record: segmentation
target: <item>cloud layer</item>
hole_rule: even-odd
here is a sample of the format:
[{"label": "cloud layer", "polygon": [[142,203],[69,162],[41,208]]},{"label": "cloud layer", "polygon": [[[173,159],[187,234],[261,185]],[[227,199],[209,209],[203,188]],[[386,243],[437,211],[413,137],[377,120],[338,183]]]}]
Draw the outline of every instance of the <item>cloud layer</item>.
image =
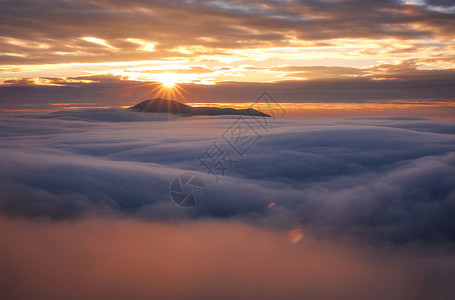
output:
[{"label": "cloud layer", "polygon": [[[77,62],[125,61],[130,59],[149,60],[176,57],[184,57],[195,53],[199,55],[228,54],[230,50],[270,46],[277,47],[294,46],[296,42],[307,42],[310,47],[321,41],[327,42],[336,39],[391,39],[408,40],[433,39],[441,41],[453,39],[453,10],[440,11],[431,6],[393,0],[381,1],[350,0],[342,1],[270,1],[266,4],[254,1],[130,1],[127,7],[120,1],[53,1],[42,0],[38,1],[3,1],[0,10],[3,56],[4,62],[11,64],[23,64]],[[451,7],[447,3],[433,1],[428,4]]]},{"label": "cloud layer", "polygon": [[[261,138],[243,158],[238,156],[220,136],[236,118],[183,118],[163,119],[163,115],[144,115],[121,111],[81,111],[9,118],[2,119],[1,209],[6,215],[30,217],[46,216],[52,219],[65,219],[87,214],[128,215],[153,220],[181,220],[207,217],[227,219],[236,219],[274,227],[304,226],[319,234],[354,236],[373,241],[386,241],[395,243],[416,242],[449,242],[455,239],[455,228],[451,219],[455,208],[454,171],[455,155],[453,151],[455,128],[452,123],[417,118],[329,119],[302,120],[286,119],[275,121],[267,132],[251,119]],[[183,210],[171,203],[168,194],[169,184],[173,177],[185,171],[197,172],[208,186],[207,199],[197,210]],[[195,160],[213,141],[230,151],[235,162],[218,183]],[[275,210],[266,209],[270,201],[278,204]],[[137,115],[143,119],[131,119]]]},{"label": "cloud layer", "polygon": [[267,82],[293,80],[331,79],[418,80],[431,78],[437,80],[453,78],[455,64],[453,38],[455,6],[449,1],[415,1],[389,0],[385,1],[359,0],[326,1],[320,0],[302,1],[294,0],[261,2],[257,1],[152,1],[132,0],[127,7],[122,1],[86,0],[69,1],[1,1],[0,6],[0,74],[1,84],[40,84],[49,85],[75,82],[73,77],[97,74],[112,74],[144,81],[159,81],[163,74],[171,74],[177,82],[209,84],[234,81],[251,82]]},{"label": "cloud layer", "polygon": [[[251,118],[247,121],[262,136],[243,157],[236,156],[221,136],[237,117],[178,117],[113,110],[82,110],[17,116],[3,114],[0,123],[0,233],[2,244],[0,251],[0,286],[7,299],[151,299],[257,299],[422,299],[449,298],[453,293],[455,267],[452,256],[455,237],[453,218],[455,211],[455,127],[453,123],[406,117],[353,118],[349,119],[271,119],[265,128]],[[203,180],[207,189],[204,201],[197,208],[183,209],[172,203],[168,193],[171,179],[184,172],[193,172]],[[214,140],[221,147],[232,152],[235,163],[218,181],[201,167],[196,159]],[[292,228],[301,228],[305,237],[294,245],[285,237]]]}]

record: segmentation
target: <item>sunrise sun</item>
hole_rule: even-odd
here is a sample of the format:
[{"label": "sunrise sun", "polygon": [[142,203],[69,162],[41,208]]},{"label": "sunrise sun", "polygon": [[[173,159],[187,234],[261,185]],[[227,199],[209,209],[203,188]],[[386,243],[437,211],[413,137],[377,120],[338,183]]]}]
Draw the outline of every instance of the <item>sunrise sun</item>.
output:
[{"label": "sunrise sun", "polygon": [[164,87],[170,88],[174,86],[176,83],[177,79],[175,75],[173,74],[161,74],[158,79]]}]

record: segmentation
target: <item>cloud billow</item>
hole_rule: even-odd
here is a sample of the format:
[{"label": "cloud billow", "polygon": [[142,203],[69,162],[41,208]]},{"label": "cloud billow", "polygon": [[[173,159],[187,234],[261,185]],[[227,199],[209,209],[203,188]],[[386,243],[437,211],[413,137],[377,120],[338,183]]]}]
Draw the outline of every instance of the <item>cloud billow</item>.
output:
[{"label": "cloud billow", "polygon": [[[371,241],[408,242],[451,242],[455,237],[455,230],[451,217],[455,211],[455,154],[453,150],[455,128],[452,123],[418,118],[326,119],[303,120],[285,119],[273,122],[268,133],[262,132],[262,139],[241,158],[237,157],[232,169],[217,182],[200,167],[194,158],[215,140],[222,141],[220,135],[235,120],[228,117],[213,118],[209,122],[193,122],[194,118],[152,119],[130,122],[127,111],[104,115],[99,121],[93,119],[93,113],[67,112],[66,117],[73,114],[75,119],[55,119],[55,114],[2,119],[1,180],[0,209],[6,215],[27,217],[46,217],[56,220],[73,219],[89,214],[124,216],[149,220],[183,220],[205,218],[228,219],[274,227],[302,226],[318,234],[333,236],[354,236]],[[207,199],[195,209],[183,210],[171,203],[168,193],[169,183],[175,175],[188,171],[197,172],[207,186]],[[121,122],[106,122],[106,116],[120,118]],[[271,210],[266,207],[271,202],[277,202],[276,209]]]}]

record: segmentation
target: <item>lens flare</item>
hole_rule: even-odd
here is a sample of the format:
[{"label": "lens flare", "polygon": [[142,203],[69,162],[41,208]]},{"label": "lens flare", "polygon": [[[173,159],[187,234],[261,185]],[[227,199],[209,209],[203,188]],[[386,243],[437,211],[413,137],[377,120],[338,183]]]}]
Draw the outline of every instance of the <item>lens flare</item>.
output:
[{"label": "lens flare", "polygon": [[303,233],[301,229],[297,228],[296,228],[292,230],[288,233],[288,238],[291,243],[296,243],[303,238]]},{"label": "lens flare", "polygon": [[277,204],[274,202],[272,202],[268,204],[268,208],[272,208]]}]

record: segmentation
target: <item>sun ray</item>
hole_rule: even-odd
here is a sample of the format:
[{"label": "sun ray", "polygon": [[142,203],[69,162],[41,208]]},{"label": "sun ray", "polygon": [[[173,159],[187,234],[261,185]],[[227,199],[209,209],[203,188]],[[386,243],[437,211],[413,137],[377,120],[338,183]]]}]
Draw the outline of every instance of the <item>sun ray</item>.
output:
[{"label": "sun ray", "polygon": [[164,74],[160,74],[158,77],[158,79],[164,87],[168,88],[172,88],[176,83],[178,78],[177,77],[175,74],[165,73]]},{"label": "sun ray", "polygon": [[[186,95],[191,95],[193,94],[181,86],[181,84],[177,83],[176,77],[166,77],[168,76],[160,78],[160,81],[149,82],[147,83],[138,84],[133,87],[128,88],[132,90],[128,94],[133,94],[135,89],[140,89],[150,87],[150,88],[143,92],[141,98],[145,99],[149,98],[154,99],[161,99],[172,100],[177,101],[183,103],[188,103]],[[158,112],[162,109],[163,101],[160,100],[157,105]],[[171,110],[174,106],[169,102],[167,104],[168,112],[171,112]],[[180,106],[175,106],[179,113],[183,113]],[[152,103],[147,104],[152,106]],[[174,75],[172,74],[165,74],[168,75]],[[173,84],[171,85],[171,81]]]}]

